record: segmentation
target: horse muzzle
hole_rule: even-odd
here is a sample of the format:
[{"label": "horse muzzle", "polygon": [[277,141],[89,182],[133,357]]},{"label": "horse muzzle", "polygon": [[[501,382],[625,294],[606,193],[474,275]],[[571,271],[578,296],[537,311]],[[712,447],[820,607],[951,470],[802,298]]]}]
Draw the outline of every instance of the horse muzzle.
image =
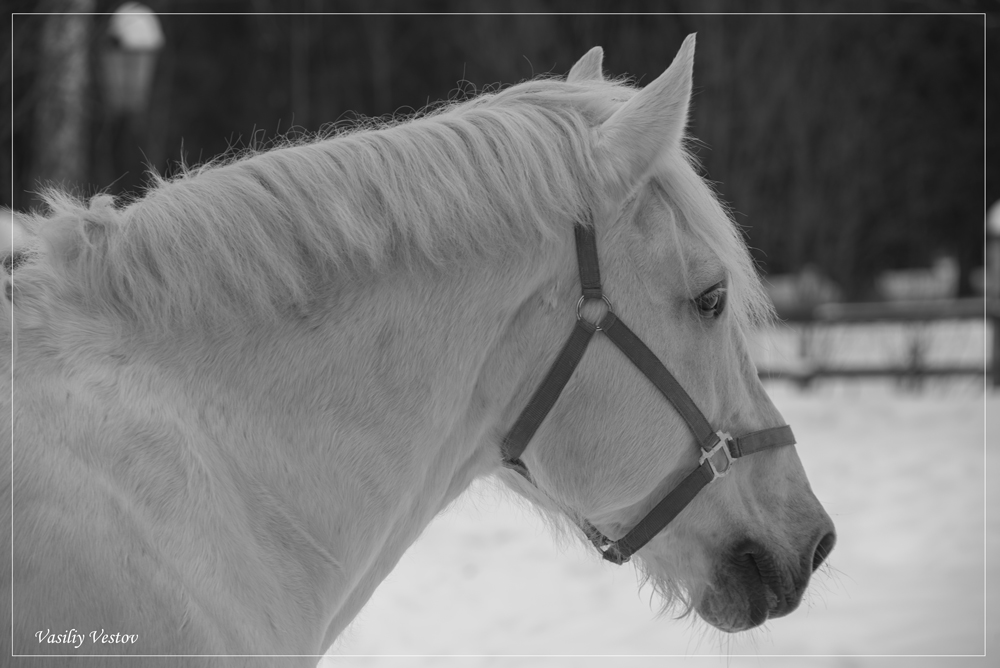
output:
[{"label": "horse muzzle", "polygon": [[722,631],[739,632],[761,625],[769,619],[781,617],[795,610],[800,603],[811,575],[823,562],[832,549],[836,540],[831,523],[828,529],[824,528],[792,564],[783,563],[776,554],[755,540],[747,539],[736,544],[718,561],[712,580],[696,604],[695,609],[704,620]]}]

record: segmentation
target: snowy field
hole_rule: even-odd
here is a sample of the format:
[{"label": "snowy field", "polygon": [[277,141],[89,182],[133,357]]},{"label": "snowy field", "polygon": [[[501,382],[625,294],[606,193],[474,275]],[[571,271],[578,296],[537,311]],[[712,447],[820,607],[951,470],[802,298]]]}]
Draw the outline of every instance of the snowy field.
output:
[{"label": "snowy field", "polygon": [[[1000,599],[1000,521],[995,511],[1000,468],[1000,392],[983,392],[981,379],[931,382],[919,393],[900,390],[893,381],[822,382],[805,393],[788,384],[770,383],[771,396],[799,437],[798,450],[814,489],[838,527],[838,545],[824,567],[815,575],[800,610],[750,633],[725,635],[698,621],[657,617],[650,605],[650,591],[639,591],[632,567],[607,564],[578,542],[556,539],[531,510],[484,480],[432,522],[320,666],[636,666],[689,665],[726,667],[787,666],[955,666],[991,664],[975,656],[999,651],[1000,624],[995,621]],[[923,655],[927,658],[888,658],[893,655]]]}]

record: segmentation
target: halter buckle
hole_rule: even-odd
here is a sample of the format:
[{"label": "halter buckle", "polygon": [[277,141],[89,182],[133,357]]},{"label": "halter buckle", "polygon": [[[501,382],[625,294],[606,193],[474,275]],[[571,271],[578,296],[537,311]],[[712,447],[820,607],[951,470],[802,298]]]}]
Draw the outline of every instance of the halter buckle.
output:
[{"label": "halter buckle", "polygon": [[604,547],[598,549],[601,553],[604,560],[619,565],[625,564],[630,561],[631,555],[625,555],[620,551],[615,543],[611,543]]},{"label": "halter buckle", "polygon": [[[713,474],[712,481],[726,476],[730,471],[735,458],[734,458],[730,449],[729,444],[732,440],[731,435],[727,432],[719,431],[715,433],[719,440],[710,450],[702,452],[699,461],[699,466],[708,461]],[[725,456],[725,462],[721,469],[716,465],[714,457],[721,451]]]}]

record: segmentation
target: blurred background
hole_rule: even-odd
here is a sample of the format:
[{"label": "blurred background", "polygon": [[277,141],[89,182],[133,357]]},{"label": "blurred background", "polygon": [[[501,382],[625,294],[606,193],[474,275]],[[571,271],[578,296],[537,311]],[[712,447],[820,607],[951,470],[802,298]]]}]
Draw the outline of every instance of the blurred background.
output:
[{"label": "blurred background", "polygon": [[986,131],[1000,122],[1000,2],[990,0],[759,1],[618,1],[611,16],[598,0],[476,3],[475,10],[537,14],[455,15],[471,7],[460,0],[378,2],[378,14],[345,15],[373,9],[364,0],[145,0],[116,16],[122,0],[4,1],[13,14],[2,75],[6,95],[0,205],[18,210],[38,208],[38,184],[58,184],[83,196],[105,191],[127,199],[141,194],[149,168],[166,175],[213,158],[365,116],[404,115],[440,100],[454,100],[543,74],[563,74],[594,44],[605,47],[605,73],[647,84],[668,66],[686,34],[698,32],[692,133],[702,166],[743,227],[782,320],[754,341],[757,365],[802,444],[799,449],[816,491],[837,523],[841,539],[816,600],[765,634],[725,640],[653,618],[632,577],[575,549],[557,551],[534,523],[483,489],[435,522],[381,589],[333,654],[509,653],[934,654],[979,654],[998,634],[986,622],[986,553],[1000,545],[1000,524],[986,522],[987,474],[998,480],[996,414],[1000,412],[997,329],[1000,270],[1000,187],[997,134]]},{"label": "blurred background", "polygon": [[[279,136],[365,116],[405,113],[439,100],[460,98],[497,84],[510,84],[543,73],[563,74],[593,44],[605,47],[605,72],[647,83],[668,65],[685,34],[698,32],[692,131],[706,175],[716,183],[746,229],[756,258],[767,275],[810,272],[832,282],[843,299],[870,299],[879,295],[877,278],[884,270],[920,268],[955,274],[955,297],[982,293],[984,204],[1000,199],[1000,179],[985,180],[998,139],[984,132],[987,113],[997,118],[1000,108],[983,100],[985,53],[998,45],[998,24],[993,15],[903,15],[899,12],[987,12],[1000,9],[996,1],[873,0],[862,4],[868,15],[450,15],[261,15],[265,12],[358,12],[372,9],[366,1],[272,0],[146,0],[145,6],[159,14],[157,30],[138,28],[137,38],[110,15],[49,17],[30,12],[115,12],[121,0],[5,0],[15,15],[2,77],[10,76],[12,122],[4,124],[3,145],[13,158],[0,164],[0,204],[22,210],[34,206],[37,183],[57,182],[82,194],[140,192],[147,166],[168,175],[178,162],[200,163],[233,149],[266,145]],[[617,12],[815,11],[835,12],[858,7],[840,2],[661,1],[616,3]],[[602,2],[482,2],[476,8],[498,11],[602,11]],[[466,11],[468,4],[455,0],[380,3],[378,11]],[[142,83],[127,78],[145,71],[150,77]],[[988,69],[990,92],[1000,73]],[[121,52],[138,62],[121,64]]]}]

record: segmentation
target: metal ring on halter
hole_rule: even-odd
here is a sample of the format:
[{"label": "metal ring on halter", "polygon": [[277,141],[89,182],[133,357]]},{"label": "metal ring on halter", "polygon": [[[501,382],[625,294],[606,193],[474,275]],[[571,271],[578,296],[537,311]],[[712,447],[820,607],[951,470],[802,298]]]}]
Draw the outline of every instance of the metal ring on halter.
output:
[{"label": "metal ring on halter", "polygon": [[[605,317],[606,313],[592,323],[584,318],[581,310],[583,305],[588,299],[587,295],[582,295],[578,301],[577,306],[576,313],[578,321],[583,321],[593,325],[597,332],[603,331],[598,323]],[[607,308],[607,313],[615,314],[614,309],[610,301],[603,293],[600,298],[605,304]],[[596,297],[592,297],[589,299],[596,299]]]}]

